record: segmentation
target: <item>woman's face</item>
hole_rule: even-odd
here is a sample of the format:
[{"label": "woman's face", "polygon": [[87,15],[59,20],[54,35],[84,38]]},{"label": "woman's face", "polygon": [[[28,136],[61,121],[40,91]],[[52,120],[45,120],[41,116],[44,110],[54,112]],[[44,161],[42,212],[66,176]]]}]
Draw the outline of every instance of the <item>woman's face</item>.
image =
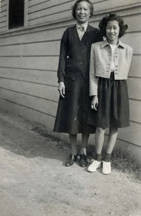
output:
[{"label": "woman's face", "polygon": [[90,15],[90,6],[88,2],[84,1],[81,1],[83,2],[78,3],[75,13],[76,19],[78,23],[82,24],[88,22]]},{"label": "woman's face", "polygon": [[117,43],[119,36],[120,29],[118,21],[114,20],[113,21],[109,21],[107,24],[106,29],[106,35],[107,39],[109,42],[114,43],[114,42]]}]

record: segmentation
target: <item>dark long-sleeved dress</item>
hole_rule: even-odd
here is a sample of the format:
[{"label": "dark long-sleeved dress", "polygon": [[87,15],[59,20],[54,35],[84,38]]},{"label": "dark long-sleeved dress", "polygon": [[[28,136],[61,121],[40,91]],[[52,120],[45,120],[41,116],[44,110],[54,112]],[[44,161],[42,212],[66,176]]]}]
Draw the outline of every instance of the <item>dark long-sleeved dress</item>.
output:
[{"label": "dark long-sleeved dress", "polygon": [[88,113],[90,109],[89,86],[89,64],[91,44],[101,40],[101,37],[98,29],[92,27],[92,26],[88,25],[87,29],[82,39],[80,41],[77,31],[76,26],[73,26],[66,29],[64,33],[61,41],[60,52],[59,64],[58,69],[58,82],[63,81],[65,84],[65,98],[60,97],[58,105],[57,113],[54,128],[54,132],[62,132],[71,134],[84,133],[90,133],[95,132],[95,128],[91,126],[91,127],[87,125],[88,119]]}]

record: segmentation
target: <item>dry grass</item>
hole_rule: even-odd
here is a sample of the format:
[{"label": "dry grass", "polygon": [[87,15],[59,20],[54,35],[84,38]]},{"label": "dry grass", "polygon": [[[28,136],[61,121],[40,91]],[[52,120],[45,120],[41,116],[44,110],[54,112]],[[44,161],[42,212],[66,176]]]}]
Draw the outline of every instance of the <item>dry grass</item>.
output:
[{"label": "dry grass", "polygon": [[131,158],[131,157],[128,153],[127,151],[126,153],[120,150],[121,149],[117,149],[113,152],[113,156],[112,159],[114,168],[132,175],[139,180],[141,180],[141,167],[136,163],[135,159]]}]

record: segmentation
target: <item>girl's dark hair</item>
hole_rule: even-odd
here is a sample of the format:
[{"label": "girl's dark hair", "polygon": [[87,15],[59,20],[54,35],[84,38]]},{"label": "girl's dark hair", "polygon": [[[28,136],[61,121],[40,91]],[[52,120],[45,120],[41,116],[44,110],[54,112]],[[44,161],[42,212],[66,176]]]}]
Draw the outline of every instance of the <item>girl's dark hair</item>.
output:
[{"label": "girl's dark hair", "polygon": [[94,16],[93,15],[93,12],[94,10],[92,2],[88,0],[77,0],[74,4],[72,8],[72,15],[75,20],[76,18],[76,14],[75,16],[76,9],[79,3],[84,1],[88,3],[90,8],[90,17]]},{"label": "girl's dark hair", "polygon": [[125,25],[123,19],[119,16],[115,14],[109,14],[108,16],[102,17],[104,18],[100,21],[99,26],[101,34],[106,37],[106,28],[107,24],[109,21],[113,21],[116,20],[119,24],[120,30],[119,34],[119,38],[123,36],[124,35],[126,30],[128,29],[128,25],[126,23]]}]

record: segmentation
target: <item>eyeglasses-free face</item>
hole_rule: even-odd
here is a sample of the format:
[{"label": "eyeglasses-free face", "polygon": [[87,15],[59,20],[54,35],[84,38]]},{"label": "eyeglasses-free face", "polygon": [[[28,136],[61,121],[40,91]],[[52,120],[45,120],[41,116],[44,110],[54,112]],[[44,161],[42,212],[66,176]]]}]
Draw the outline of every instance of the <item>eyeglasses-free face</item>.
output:
[{"label": "eyeglasses-free face", "polygon": [[109,21],[107,24],[106,29],[106,36],[109,43],[116,44],[118,42],[120,29],[118,21],[114,20],[113,21]]},{"label": "eyeglasses-free face", "polygon": [[76,9],[75,12],[76,19],[79,24],[82,24],[88,22],[88,21],[90,17],[90,6],[88,2],[84,1],[83,1],[78,4]]}]

